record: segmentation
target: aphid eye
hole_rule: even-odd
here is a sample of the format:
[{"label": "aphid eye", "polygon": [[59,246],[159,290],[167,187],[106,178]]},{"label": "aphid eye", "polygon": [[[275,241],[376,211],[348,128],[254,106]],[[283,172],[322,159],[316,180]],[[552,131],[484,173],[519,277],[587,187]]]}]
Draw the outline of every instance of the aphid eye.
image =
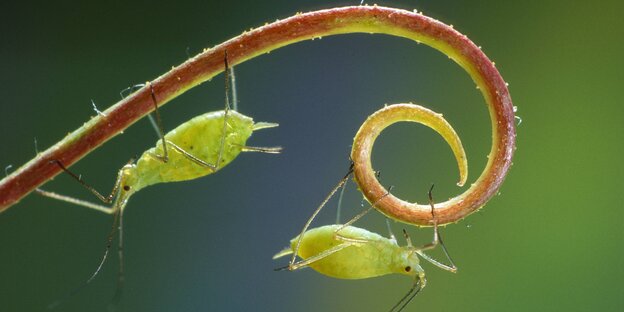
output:
[{"label": "aphid eye", "polygon": [[124,185],[123,187],[124,191],[128,191],[132,188],[128,185]]},{"label": "aphid eye", "polygon": [[410,272],[411,270],[411,266],[406,266],[404,270],[406,271],[404,272]]}]

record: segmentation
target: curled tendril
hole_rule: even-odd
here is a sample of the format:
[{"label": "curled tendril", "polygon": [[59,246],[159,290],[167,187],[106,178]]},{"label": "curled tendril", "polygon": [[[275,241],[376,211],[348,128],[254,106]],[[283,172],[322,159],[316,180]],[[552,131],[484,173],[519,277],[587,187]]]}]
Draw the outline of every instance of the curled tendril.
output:
[{"label": "curled tendril", "polygon": [[[354,165],[353,169],[355,180],[362,192],[369,202],[376,204],[373,206],[389,217],[405,222],[421,225],[428,224],[431,219],[431,209],[429,205],[420,205],[413,203],[408,203],[396,197],[382,186],[379,182],[371,163],[371,156],[374,143],[378,136],[386,127],[401,121],[416,122],[429,127],[440,134],[450,146],[458,165],[460,178],[457,186],[463,186],[467,180],[468,170],[467,158],[459,136],[448,122],[439,114],[422,106],[411,104],[394,104],[385,107],[370,115],[360,128],[355,136],[351,156]],[[439,207],[436,211],[436,215],[443,212]]]},{"label": "curled tendril", "polygon": [[[422,106],[411,104],[392,104],[381,109],[370,115],[360,128],[355,136],[351,154],[354,178],[365,198],[378,210],[387,216],[403,222],[418,225],[429,225],[433,224],[430,204],[422,205],[408,202],[398,198],[384,188],[382,184],[378,181],[376,172],[372,167],[371,158],[372,150],[376,139],[383,130],[392,124],[403,121],[416,122],[429,127],[439,133],[450,146],[458,164],[460,179],[457,185],[461,187],[467,181],[468,168],[466,155],[460,139],[452,127],[442,116]],[[479,197],[484,188],[483,184],[476,183],[461,195],[447,201],[436,204],[436,210],[435,217],[440,225],[457,221],[483,206],[484,201],[483,197]],[[478,182],[489,181],[493,165],[490,159]],[[489,190],[485,188],[485,194]]]}]

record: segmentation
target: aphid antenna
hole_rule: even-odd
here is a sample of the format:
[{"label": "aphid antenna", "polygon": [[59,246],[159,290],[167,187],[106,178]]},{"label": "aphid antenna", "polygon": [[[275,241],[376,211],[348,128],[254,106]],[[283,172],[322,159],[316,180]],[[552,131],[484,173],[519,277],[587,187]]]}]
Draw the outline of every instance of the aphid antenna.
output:
[{"label": "aphid antenna", "polygon": [[[90,284],[100,272],[103,266],[106,261],[112,245],[114,235],[117,230],[119,230],[119,246],[122,246],[122,220],[123,206],[125,202],[116,201],[115,206],[118,206],[115,209],[113,223],[110,231],[107,237],[107,241],[104,253],[96,269],[89,278],[81,285],[70,292],[62,298],[48,305],[47,308],[51,310],[54,309],[70,298],[77,294]],[[122,255],[122,251],[120,248],[120,272],[116,294],[121,291],[120,288],[120,281],[123,277]]]},{"label": "aphid antenna", "polygon": [[413,299],[420,291],[424,286],[422,284],[421,277],[420,279],[417,275],[413,284],[413,285],[405,296],[391,308],[390,312],[399,312],[403,310]]}]

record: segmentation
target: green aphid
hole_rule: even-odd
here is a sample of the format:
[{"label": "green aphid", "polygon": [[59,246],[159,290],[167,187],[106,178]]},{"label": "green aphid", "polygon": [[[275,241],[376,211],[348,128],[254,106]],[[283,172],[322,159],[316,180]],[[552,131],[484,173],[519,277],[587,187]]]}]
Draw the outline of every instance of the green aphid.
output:
[{"label": "green aphid", "polygon": [[226,60],[226,105],[224,110],[216,111],[202,114],[191,119],[164,135],[158,111],[158,106],[152,86],[149,82],[144,86],[150,89],[155,108],[157,129],[160,137],[155,146],[144,152],[136,162],[132,161],[119,170],[116,182],[110,195],[104,196],[83,181],[81,177],[71,172],[59,161],[54,161],[65,171],[77,180],[101,200],[106,203],[112,203],[111,208],[47,191],[37,190],[39,194],[111,214],[119,213],[125,206],[130,196],[147,186],[155,184],[196,179],[213,173],[223,168],[236,158],[242,151],[251,151],[269,153],[277,153],[281,152],[281,147],[250,147],[245,144],[254,131],[267,128],[278,127],[276,123],[259,122],[254,123],[253,119],[229,108],[228,87],[228,69]]},{"label": "green aphid", "polygon": [[[229,108],[228,87],[228,67],[226,54],[225,58],[226,100],[225,109],[199,115],[180,125],[164,135],[155,94],[152,86],[149,82],[144,86],[150,89],[155,108],[157,129],[160,137],[155,146],[144,152],[136,162],[132,161],[119,170],[116,182],[110,195],[104,196],[83,181],[81,177],[70,171],[59,160],[54,160],[63,170],[73,177],[102,201],[113,206],[109,207],[43,190],[37,189],[38,194],[114,215],[113,226],[108,236],[106,249],[98,267],[92,276],[87,280],[86,284],[92,281],[101,269],[107,257],[112,241],[114,232],[118,229],[119,235],[119,274],[118,287],[115,298],[119,297],[123,283],[122,224],[123,211],[130,197],[136,192],[150,185],[155,184],[196,179],[217,172],[235,159],[241,152],[250,151],[269,153],[280,153],[281,147],[252,147],[245,145],[254,131],[279,126],[275,123],[256,122],[252,119]],[[62,301],[58,301],[50,306],[57,306]]]},{"label": "green aphid", "polygon": [[[236,158],[243,151],[279,152],[279,148],[254,148],[245,146],[247,141],[254,131],[278,126],[278,124],[261,122],[254,123],[253,119],[230,109],[226,115],[225,110],[206,113],[195,117],[172,130],[164,136],[168,150],[168,160],[163,162],[163,141],[159,140],[155,146],[144,152],[135,164],[128,164],[120,170],[119,184],[122,186],[119,192],[118,200],[125,200],[135,192],[145,187],[153,184],[196,179],[213,173],[223,168]],[[221,130],[225,128],[225,135]]]},{"label": "green aphid", "polygon": [[[390,311],[402,311],[407,305],[426,285],[425,270],[421,267],[419,257],[424,259],[438,267],[447,271],[456,272],[457,268],[450,257],[441,239],[435,215],[433,200],[430,188],[429,195],[434,232],[434,236],[432,242],[420,247],[414,247],[406,231],[402,230],[408,245],[399,246],[395,237],[391,232],[389,222],[388,227],[390,238],[350,225],[357,217],[345,224],[326,225],[308,230],[292,239],[289,246],[273,256],[273,260],[288,255],[293,255],[289,265],[276,270],[286,269],[292,271],[306,267],[310,267],[320,273],[330,277],[342,279],[360,279],[371,278],[391,274],[407,275],[413,278],[413,284],[408,292]],[[424,252],[435,248],[440,245],[450,264],[441,263]],[[342,181],[333,189],[320,206],[324,206],[337,189],[343,186],[345,181],[350,175],[351,169]],[[302,260],[295,263],[297,255]]]},{"label": "green aphid", "polygon": [[[420,248],[412,246],[411,241],[404,230],[407,246],[399,246],[393,235],[388,238],[361,228],[348,225],[326,225],[306,231],[300,243],[297,256],[304,260],[280,269],[296,270],[305,267],[310,267],[320,273],[334,278],[345,279],[362,279],[376,277],[391,274],[407,275],[413,278],[413,285],[405,296],[393,307],[390,311],[401,311],[426,285],[425,271],[420,264],[420,257],[443,269],[453,272],[457,270],[443,245],[442,246],[451,264],[447,265],[437,261],[423,251],[434,248],[440,243],[437,225],[434,231],[434,241]],[[273,259],[292,254],[296,248],[300,236],[291,239],[290,246],[273,256]]]},{"label": "green aphid", "polygon": [[[396,240],[390,239],[364,229],[352,226],[334,225],[326,225],[306,231],[300,245],[298,256],[308,262],[307,266],[322,274],[335,278],[346,279],[362,279],[392,274],[401,274],[411,276],[424,281],[425,275],[414,248],[409,246],[403,247],[398,246]],[[292,254],[296,247],[299,235],[291,240],[290,246],[274,256],[276,258]],[[350,240],[366,241],[361,243],[347,241]],[[341,237],[336,236],[338,232]]]}]

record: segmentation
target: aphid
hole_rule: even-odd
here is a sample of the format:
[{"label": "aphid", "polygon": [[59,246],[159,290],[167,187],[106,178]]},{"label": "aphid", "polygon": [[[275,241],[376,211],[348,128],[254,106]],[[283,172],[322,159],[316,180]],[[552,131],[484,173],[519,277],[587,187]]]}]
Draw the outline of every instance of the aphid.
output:
[{"label": "aphid", "polygon": [[[392,234],[387,238],[367,230],[349,225],[327,225],[312,229],[304,233],[300,241],[300,235],[292,239],[289,246],[275,255],[274,259],[295,253],[303,260],[280,269],[296,270],[308,266],[320,273],[331,277],[343,279],[359,279],[370,278],[390,274],[400,274],[409,276],[413,278],[413,285],[404,297],[393,307],[390,311],[401,311],[416,295],[420,290],[426,286],[425,270],[420,265],[419,256],[440,268],[456,273],[457,268],[448,254],[440,236],[435,216],[431,189],[429,193],[432,217],[434,221],[434,236],[432,242],[421,247],[414,247],[406,231],[402,230],[408,245],[402,247],[398,245],[396,240]],[[439,243],[451,265],[442,264],[423,252],[435,248]]]},{"label": "aphid", "polygon": [[[119,170],[116,182],[110,195],[104,196],[83,181],[82,177],[71,172],[58,160],[54,161],[66,172],[77,180],[102,201],[106,203],[112,203],[111,207],[103,206],[49,192],[38,190],[40,194],[80,205],[110,214],[113,214],[124,208],[130,196],[141,189],[153,184],[196,179],[213,173],[221,169],[231,162],[242,152],[253,152],[276,153],[281,151],[281,147],[258,147],[246,146],[246,141],[254,131],[267,128],[278,127],[277,123],[255,122],[251,118],[230,109],[227,92],[229,79],[226,55],[226,106],[225,110],[210,112],[197,116],[186,122],[164,135],[159,131],[160,139],[155,146],[144,152],[136,162],[132,161]],[[152,88],[152,97],[156,109],[156,117],[158,128],[162,129],[156,98]],[[153,88],[148,82],[146,87]]]},{"label": "aphid", "polygon": [[122,223],[123,211],[130,197],[136,192],[147,186],[155,184],[196,179],[213,173],[221,169],[231,162],[242,152],[251,151],[269,153],[280,153],[281,147],[250,147],[245,143],[254,131],[279,126],[275,123],[255,122],[251,118],[229,109],[228,86],[229,82],[227,57],[226,53],[225,58],[226,96],[225,109],[203,114],[195,117],[163,135],[157,100],[149,81],[146,86],[150,88],[156,111],[156,122],[160,138],[156,145],[143,153],[136,162],[131,161],[119,170],[117,179],[110,195],[104,196],[83,181],[82,177],[68,170],[61,161],[55,160],[54,162],[102,201],[113,206],[109,207],[38,189],[39,194],[114,215],[113,229],[109,235],[105,253],[96,271],[87,282],[88,283],[96,276],[105,261],[111,245],[114,230],[119,226],[120,272],[120,284],[122,280]]}]

